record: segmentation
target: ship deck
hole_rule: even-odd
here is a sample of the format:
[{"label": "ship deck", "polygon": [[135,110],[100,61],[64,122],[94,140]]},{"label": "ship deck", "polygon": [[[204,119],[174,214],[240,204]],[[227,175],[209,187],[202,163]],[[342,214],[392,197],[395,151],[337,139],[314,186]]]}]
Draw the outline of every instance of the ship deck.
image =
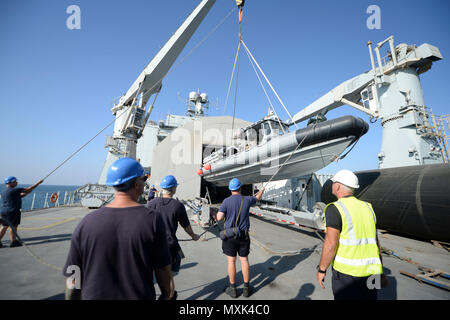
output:
[{"label": "ship deck", "polygon": [[[38,258],[31,256],[26,247],[9,248],[9,237],[7,233],[3,239],[4,248],[0,248],[0,300],[39,300],[46,299],[55,300],[64,299],[64,290],[65,280],[58,269],[63,267],[69,249],[71,234],[82,218],[92,210],[80,207],[61,207],[23,213],[19,234],[26,245]],[[252,243],[249,258],[251,266],[251,284],[255,290],[254,294],[247,299],[239,295],[238,300],[333,300],[331,288],[331,271],[325,278],[325,290],[319,287],[316,281],[316,266],[319,261],[323,241],[311,230],[302,230],[288,225],[284,226],[265,221],[251,216],[251,233]],[[436,246],[431,243],[402,237],[380,231],[379,238],[382,246],[393,251],[397,256],[408,258],[409,262],[392,255],[383,255],[384,266],[390,282],[388,287],[379,291],[379,298],[389,300],[446,300],[450,299],[449,291],[419,282],[400,274],[400,269],[415,274],[419,273],[418,266],[446,271],[450,271],[450,255],[447,250]],[[219,229],[212,227],[205,229],[193,223],[193,230],[199,234],[205,231],[203,240],[189,242],[189,237],[182,228],[178,228],[178,235],[185,257],[182,261],[181,271],[174,278],[179,300],[233,300],[222,292],[228,281],[226,259],[221,250],[221,241],[218,237]],[[242,292],[242,277],[239,261],[237,267],[237,275],[238,295]]]}]

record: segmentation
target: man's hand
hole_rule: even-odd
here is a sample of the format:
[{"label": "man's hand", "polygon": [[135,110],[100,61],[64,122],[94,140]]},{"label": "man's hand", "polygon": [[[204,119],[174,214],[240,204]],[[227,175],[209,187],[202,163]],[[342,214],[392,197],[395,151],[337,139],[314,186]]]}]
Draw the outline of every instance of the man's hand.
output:
[{"label": "man's hand", "polygon": [[195,241],[199,240],[200,236],[199,235],[194,233],[192,236],[192,240]]},{"label": "man's hand", "polygon": [[261,189],[255,196],[259,202],[259,200],[261,200],[263,194],[265,190],[265,189],[263,186]]},{"label": "man's hand", "polygon": [[320,272],[317,272],[317,276],[316,274],[317,280],[319,284],[322,289],[325,289],[323,282],[324,282],[325,274]]}]

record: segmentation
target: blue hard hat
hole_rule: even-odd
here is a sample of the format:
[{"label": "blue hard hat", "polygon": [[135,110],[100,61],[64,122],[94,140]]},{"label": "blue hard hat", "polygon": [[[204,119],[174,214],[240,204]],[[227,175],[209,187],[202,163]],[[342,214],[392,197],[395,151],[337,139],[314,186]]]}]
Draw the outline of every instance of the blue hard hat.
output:
[{"label": "blue hard hat", "polygon": [[17,180],[16,177],[12,176],[10,176],[4,179],[4,183],[7,184],[13,182]]},{"label": "blue hard hat", "polygon": [[160,186],[160,187],[164,189],[168,189],[174,187],[178,185],[176,178],[172,175],[168,175],[161,181]]},{"label": "blue hard hat", "polygon": [[109,186],[117,186],[122,184],[133,179],[140,177],[144,175],[144,170],[140,163],[134,159],[125,157],[117,160],[109,167],[107,174],[106,185]]},{"label": "blue hard hat", "polygon": [[233,178],[229,183],[229,190],[234,191],[235,191],[241,188],[241,183],[237,178]]}]

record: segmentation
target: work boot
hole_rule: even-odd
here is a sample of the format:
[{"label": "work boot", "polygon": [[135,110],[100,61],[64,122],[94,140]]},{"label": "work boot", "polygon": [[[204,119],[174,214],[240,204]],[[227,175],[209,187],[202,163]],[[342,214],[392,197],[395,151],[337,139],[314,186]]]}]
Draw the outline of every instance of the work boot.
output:
[{"label": "work boot", "polygon": [[246,287],[244,285],[243,291],[243,295],[244,297],[248,297],[252,294],[252,290],[250,286]]},{"label": "work boot", "polygon": [[13,247],[19,247],[23,245],[17,240],[16,240],[14,241],[10,244],[11,249]]},{"label": "work boot", "polygon": [[237,292],[236,287],[227,286],[225,290],[225,293],[229,295],[229,296],[233,298],[237,298]]}]

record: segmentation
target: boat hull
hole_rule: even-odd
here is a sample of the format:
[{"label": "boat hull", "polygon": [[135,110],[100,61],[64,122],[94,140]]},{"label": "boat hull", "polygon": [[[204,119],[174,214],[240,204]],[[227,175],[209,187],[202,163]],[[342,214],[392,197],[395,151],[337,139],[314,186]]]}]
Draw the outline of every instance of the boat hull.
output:
[{"label": "boat hull", "polygon": [[305,175],[321,169],[339,157],[350,144],[368,131],[368,124],[361,119],[350,116],[345,116],[294,131],[271,140],[264,144],[228,157],[211,164],[211,170],[204,172],[204,179],[218,186],[226,186],[232,178],[238,177],[244,185],[269,181],[275,174],[274,180],[287,179]]}]

